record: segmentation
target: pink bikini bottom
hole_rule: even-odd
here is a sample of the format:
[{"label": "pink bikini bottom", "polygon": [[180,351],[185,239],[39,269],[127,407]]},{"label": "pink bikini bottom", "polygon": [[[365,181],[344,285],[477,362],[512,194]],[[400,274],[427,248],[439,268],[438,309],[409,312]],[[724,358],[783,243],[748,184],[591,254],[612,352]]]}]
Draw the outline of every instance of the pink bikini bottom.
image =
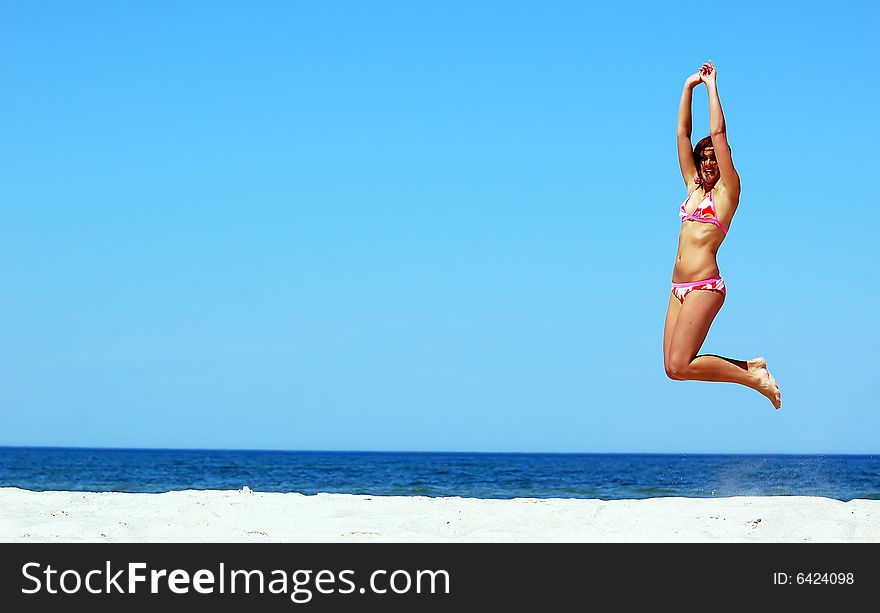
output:
[{"label": "pink bikini bottom", "polygon": [[687,295],[692,291],[697,290],[706,290],[717,291],[726,296],[726,288],[723,279],[720,277],[693,282],[683,283],[672,283],[672,291],[675,297],[682,303]]}]

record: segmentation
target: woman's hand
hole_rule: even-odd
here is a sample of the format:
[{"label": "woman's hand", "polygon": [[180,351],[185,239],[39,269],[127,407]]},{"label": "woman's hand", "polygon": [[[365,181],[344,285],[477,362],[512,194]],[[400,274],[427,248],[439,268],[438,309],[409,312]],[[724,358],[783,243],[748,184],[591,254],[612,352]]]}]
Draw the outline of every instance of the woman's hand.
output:
[{"label": "woman's hand", "polygon": [[710,84],[714,84],[716,79],[716,71],[711,59],[708,62],[703,64],[698,73],[699,76],[702,82],[708,85]]},{"label": "woman's hand", "polygon": [[688,77],[685,84],[685,87],[692,90],[702,82],[701,74],[698,72]]}]

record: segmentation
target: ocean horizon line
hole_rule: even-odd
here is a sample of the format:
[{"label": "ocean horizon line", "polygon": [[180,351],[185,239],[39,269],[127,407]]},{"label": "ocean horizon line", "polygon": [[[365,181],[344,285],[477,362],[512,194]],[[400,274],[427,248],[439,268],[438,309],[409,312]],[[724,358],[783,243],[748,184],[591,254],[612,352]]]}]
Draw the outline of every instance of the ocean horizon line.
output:
[{"label": "ocean horizon line", "polygon": [[299,449],[200,447],[148,447],[53,445],[0,445],[0,449],[28,449],[53,450],[151,452],[159,451],[186,452],[225,452],[317,454],[328,453],[336,454],[437,455],[484,455],[507,456],[636,456],[698,456],[711,457],[715,456],[742,457],[872,457],[880,452],[777,452],[773,451],[759,452],[682,451],[491,451],[469,450],[392,450],[370,449]]}]

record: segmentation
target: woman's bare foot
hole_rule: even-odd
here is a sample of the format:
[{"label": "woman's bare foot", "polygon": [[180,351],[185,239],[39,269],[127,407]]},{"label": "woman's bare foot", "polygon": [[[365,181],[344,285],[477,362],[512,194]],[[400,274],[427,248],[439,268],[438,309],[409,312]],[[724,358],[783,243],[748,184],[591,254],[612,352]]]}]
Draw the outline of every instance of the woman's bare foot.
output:
[{"label": "woman's bare foot", "polygon": [[755,389],[770,400],[776,409],[781,408],[781,393],[774,377],[769,372],[766,366],[766,362],[763,356],[747,361],[748,371],[756,377],[756,384]]}]

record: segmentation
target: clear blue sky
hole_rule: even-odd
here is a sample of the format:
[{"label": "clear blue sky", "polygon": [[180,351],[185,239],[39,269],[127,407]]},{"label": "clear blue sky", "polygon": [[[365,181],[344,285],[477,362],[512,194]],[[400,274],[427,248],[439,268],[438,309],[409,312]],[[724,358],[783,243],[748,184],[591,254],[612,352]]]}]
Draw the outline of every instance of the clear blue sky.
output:
[{"label": "clear blue sky", "polygon": [[[0,261],[4,277],[0,307],[0,445],[279,449],[617,452],[880,453],[880,336],[877,262],[878,6],[876,2],[709,3],[465,2],[20,2],[4,2],[0,27]],[[718,258],[730,294],[702,350],[743,359],[764,355],[784,394],[780,413],[753,390],[728,384],[670,382],[663,373],[661,340],[684,192],[675,155],[675,117],[683,81],[710,57],[715,62],[734,158],[743,180],[742,201]],[[705,88],[695,94],[694,140],[708,132]]]}]

